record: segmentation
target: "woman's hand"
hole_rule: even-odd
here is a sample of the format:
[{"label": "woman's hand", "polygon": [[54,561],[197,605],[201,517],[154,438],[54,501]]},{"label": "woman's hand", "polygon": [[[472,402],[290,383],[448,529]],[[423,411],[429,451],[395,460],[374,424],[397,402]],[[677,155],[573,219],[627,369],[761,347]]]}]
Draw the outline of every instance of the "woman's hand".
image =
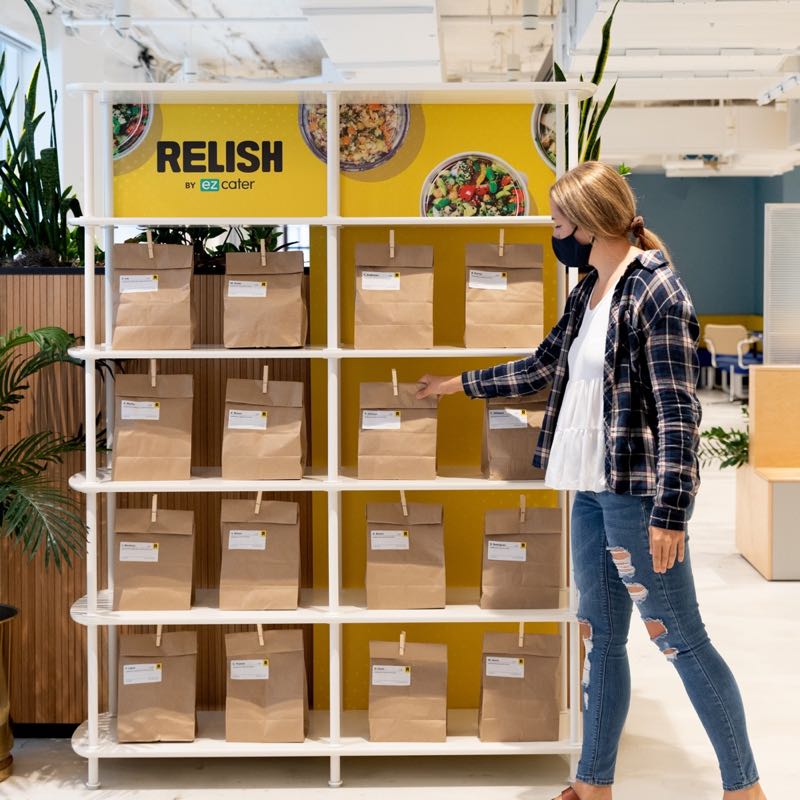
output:
[{"label": "woman's hand", "polygon": [[449,394],[453,394],[463,391],[461,376],[437,376],[425,374],[416,382],[420,389],[416,395],[416,399],[422,399],[429,396],[439,396]]},{"label": "woman's hand", "polygon": [[683,562],[685,549],[685,532],[665,529],[649,526],[649,546],[653,561],[653,568],[656,573],[665,572],[675,565],[676,556],[678,561]]}]

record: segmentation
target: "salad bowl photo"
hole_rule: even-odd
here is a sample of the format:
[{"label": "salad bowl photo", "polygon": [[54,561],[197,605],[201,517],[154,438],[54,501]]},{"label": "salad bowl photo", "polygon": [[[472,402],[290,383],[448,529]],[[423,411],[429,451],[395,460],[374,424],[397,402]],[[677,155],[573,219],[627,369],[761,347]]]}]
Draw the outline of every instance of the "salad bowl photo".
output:
[{"label": "salad bowl photo", "polygon": [[437,165],[428,175],[423,185],[420,201],[420,215],[427,217],[472,216],[521,216],[529,213],[530,203],[525,177],[500,158],[490,154],[478,152],[468,152],[454,155]]}]

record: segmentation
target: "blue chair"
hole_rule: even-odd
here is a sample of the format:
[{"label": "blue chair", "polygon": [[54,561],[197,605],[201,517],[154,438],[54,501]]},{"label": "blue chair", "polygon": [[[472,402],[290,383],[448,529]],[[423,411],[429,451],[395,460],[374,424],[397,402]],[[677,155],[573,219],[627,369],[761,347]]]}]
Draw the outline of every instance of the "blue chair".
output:
[{"label": "blue chair", "polygon": [[747,396],[744,390],[744,379],[749,373],[750,365],[763,363],[763,357],[760,353],[745,352],[745,349],[758,342],[758,338],[751,336],[743,325],[729,325],[707,324],[705,328],[705,344],[710,354],[713,367],[721,370],[723,387],[728,383],[729,399],[732,403],[738,397],[743,398]]},{"label": "blue chair", "polygon": [[713,387],[714,383],[715,368],[714,368],[709,350],[705,347],[698,347],[698,356],[700,372],[699,373],[699,384],[700,388],[704,388]]}]

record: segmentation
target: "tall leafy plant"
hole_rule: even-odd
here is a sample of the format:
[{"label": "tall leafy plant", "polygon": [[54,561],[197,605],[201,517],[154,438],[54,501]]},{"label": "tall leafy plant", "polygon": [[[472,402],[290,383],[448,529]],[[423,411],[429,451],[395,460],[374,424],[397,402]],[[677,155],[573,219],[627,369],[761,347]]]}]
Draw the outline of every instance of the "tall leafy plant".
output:
[{"label": "tall leafy plant", "polygon": [[[0,259],[17,258],[23,262],[51,265],[77,261],[80,256],[83,235],[82,230],[74,231],[68,227],[67,220],[70,214],[81,215],[80,205],[71,187],[61,188],[55,114],[57,94],[53,89],[50,75],[46,37],[39,12],[30,0],[24,0],[36,22],[42,49],[42,61],[35,69],[24,100],[22,129],[18,134],[13,130],[12,115],[19,88],[18,80],[8,98],[2,90],[2,77],[6,68],[5,55],[0,58],[0,138],[5,137],[7,142],[5,156],[0,162]],[[50,115],[49,145],[36,152],[35,143],[36,131],[46,114],[36,110],[36,100],[42,63],[44,64]]]},{"label": "tall leafy plant", "polygon": [[[601,105],[593,96],[580,101],[579,107],[578,152],[578,163],[600,158],[601,143],[600,129],[603,121],[613,102],[617,82],[616,80]],[[602,28],[602,40],[591,81],[595,86],[599,85],[603,78],[609,54],[613,19],[620,0],[616,0],[611,12]],[[569,164],[569,152],[567,146],[569,131],[569,120],[566,108],[563,108],[565,133],[564,142],[565,163],[567,170],[576,165]],[[567,78],[558,63],[554,61],[554,74],[556,81],[565,82]],[[624,175],[631,171],[623,164],[617,170]],[[583,74],[579,80],[583,83]]]},{"label": "tall leafy plant", "polygon": [[726,429],[720,426],[714,426],[700,433],[701,441],[699,456],[701,462],[704,466],[718,461],[721,468],[733,467],[737,468],[747,463],[749,459],[749,433],[747,425],[749,418],[748,405],[742,405],[741,410],[746,422],[745,428],[730,428]]},{"label": "tall leafy plant", "polygon": [[[46,430],[26,435],[15,443],[0,448],[0,535],[15,540],[32,558],[40,549],[44,551],[45,564],[52,562],[59,568],[65,562],[69,565],[71,554],[82,551],[86,531],[77,503],[52,483],[45,472],[50,465],[62,463],[65,454],[85,449],[85,438],[81,432],[72,436],[63,436]],[[56,363],[78,363],[67,352],[77,341],[72,335],[57,327],[44,327],[28,332],[16,328],[0,338],[0,424],[25,397],[31,376]]]}]

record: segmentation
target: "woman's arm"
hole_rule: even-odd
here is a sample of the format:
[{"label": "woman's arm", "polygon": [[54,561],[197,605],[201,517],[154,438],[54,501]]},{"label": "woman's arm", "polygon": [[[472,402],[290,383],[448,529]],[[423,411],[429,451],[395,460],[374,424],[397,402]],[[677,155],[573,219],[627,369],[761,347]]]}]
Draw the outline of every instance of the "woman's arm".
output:
[{"label": "woman's arm", "polygon": [[499,396],[519,396],[537,393],[552,383],[556,365],[558,361],[572,305],[568,304],[567,308],[559,321],[541,343],[534,354],[524,358],[487,368],[462,372],[461,376],[462,388],[470,398],[485,398]]},{"label": "woman's arm", "polygon": [[702,412],[696,393],[699,368],[697,345],[700,329],[691,303],[686,300],[679,300],[670,305],[653,324],[648,332],[644,350],[656,406],[658,430],[657,476],[656,493],[649,523],[653,527],[676,531],[685,531],[689,508],[699,486],[698,450],[699,446],[699,426]]},{"label": "woman's arm", "polygon": [[518,396],[537,393],[552,382],[572,304],[569,302],[560,320],[531,356],[484,369],[465,371],[459,376],[446,376],[423,375],[418,382],[422,385],[417,395],[419,399],[432,395],[454,394],[462,391],[472,398],[484,398],[498,396]]}]

